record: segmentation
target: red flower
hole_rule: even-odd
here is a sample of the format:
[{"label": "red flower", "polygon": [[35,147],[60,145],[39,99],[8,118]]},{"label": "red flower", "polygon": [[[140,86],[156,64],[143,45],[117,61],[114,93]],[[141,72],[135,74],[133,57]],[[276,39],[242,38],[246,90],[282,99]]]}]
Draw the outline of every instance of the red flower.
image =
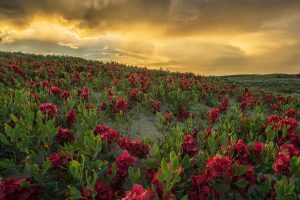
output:
[{"label": "red flower", "polygon": [[71,125],[75,122],[76,118],[76,110],[74,109],[69,110],[66,114],[66,122]]},{"label": "red flower", "polygon": [[[40,186],[34,186],[30,185],[32,182],[32,180],[27,178],[9,178],[5,180],[1,179],[0,180],[0,199],[3,200],[37,200],[41,199],[41,195],[44,189]],[[21,186],[25,183],[29,185],[25,187]]]},{"label": "red flower", "polygon": [[58,127],[58,132],[55,136],[55,139],[56,143],[61,144],[67,142],[73,141],[75,139],[73,135],[70,131],[70,129],[66,128]]},{"label": "red flower", "polygon": [[298,113],[296,109],[291,109],[289,110],[284,113],[284,117],[287,117],[294,118],[298,116]]},{"label": "red flower", "polygon": [[219,109],[215,108],[214,108],[210,110],[209,115],[209,121],[210,125],[214,124],[214,123],[218,117],[219,115]]},{"label": "red flower", "polygon": [[173,116],[172,112],[168,112],[165,117],[165,121],[168,123],[171,123],[173,120]]},{"label": "red flower", "polygon": [[194,156],[198,151],[197,146],[196,148],[196,143],[192,135],[186,135],[184,138],[183,145],[182,143],[183,154],[188,154],[190,156]]},{"label": "red flower", "polygon": [[209,174],[213,177],[220,177],[226,175],[232,176],[232,159],[227,156],[216,155],[208,160],[207,159],[206,166],[209,171]]},{"label": "red flower", "polygon": [[129,98],[136,98],[139,92],[139,89],[137,88],[133,88],[135,89],[132,89],[129,96],[131,97]]},{"label": "red flower", "polygon": [[39,106],[39,110],[43,112],[45,115],[46,113],[49,118],[53,118],[55,114],[57,114],[58,111],[56,105],[55,105],[52,103],[44,103]]},{"label": "red flower", "polygon": [[95,196],[95,200],[114,200],[116,199],[115,192],[111,186],[105,186],[102,182],[98,181],[97,181],[95,185],[95,190],[97,193],[96,198]]},{"label": "red flower", "polygon": [[287,174],[289,173],[289,169],[288,168],[290,164],[291,157],[290,157],[289,153],[278,152],[276,155],[276,160],[273,164],[272,167],[276,174]]},{"label": "red flower", "polygon": [[128,108],[128,104],[127,101],[121,98],[118,98],[114,106],[114,112],[119,113],[121,111],[124,113],[126,113],[126,109]]},{"label": "red flower", "polygon": [[51,86],[50,89],[50,93],[56,96],[60,96],[58,95],[62,94],[62,89],[58,88],[60,87],[55,86]]},{"label": "red flower", "polygon": [[118,185],[118,183],[122,183],[128,175],[128,169],[136,160],[136,158],[132,156],[127,152],[129,151],[124,151],[121,155],[116,158],[116,172],[115,181]]},{"label": "red flower", "polygon": [[119,139],[117,143],[120,148],[123,149],[127,150],[130,154],[136,157],[142,158],[146,156],[149,152],[150,149],[148,145],[146,144],[142,144],[141,141],[137,140],[130,140],[124,137],[120,139]]},{"label": "red flower", "polygon": [[242,164],[247,164],[249,163],[249,159],[250,153],[248,145],[247,145],[243,142],[244,141],[240,139],[235,145],[234,148],[234,153],[235,159],[239,161]]},{"label": "red flower", "polygon": [[84,197],[79,199],[81,200],[92,200],[93,199],[92,196],[92,192],[88,187],[84,186],[83,186],[81,190],[81,197]]},{"label": "red flower", "polygon": [[52,168],[58,168],[62,166],[66,166],[66,165],[69,161],[70,160],[66,158],[58,153],[53,153],[55,154],[51,154],[53,155],[51,156],[47,159],[51,161],[51,164]]},{"label": "red flower", "polygon": [[128,191],[127,190],[126,195],[122,200],[152,200],[154,197],[154,192],[150,189],[144,189],[141,185],[135,184],[134,185],[132,191]]},{"label": "red flower", "polygon": [[212,193],[213,189],[209,184],[210,179],[209,175],[205,172],[205,173],[192,176],[192,184],[190,188],[189,189],[188,194],[189,200],[204,200]]},{"label": "red flower", "polygon": [[264,143],[259,142],[255,142],[254,146],[253,147],[253,151],[257,154],[261,155],[262,150],[264,146]]},{"label": "red flower", "polygon": [[156,173],[154,169],[152,168],[148,169],[147,168],[146,174],[146,178],[149,183],[151,182],[154,177],[155,173]]},{"label": "red flower", "polygon": [[94,134],[98,134],[103,140],[105,138],[109,144],[115,142],[117,140],[118,136],[118,132],[115,130],[111,129],[107,126],[103,124],[97,124],[95,130],[94,129]]},{"label": "red flower", "polygon": [[78,96],[84,98],[82,99],[87,100],[89,97],[89,89],[86,87],[82,87],[84,88],[78,88],[77,90]]}]

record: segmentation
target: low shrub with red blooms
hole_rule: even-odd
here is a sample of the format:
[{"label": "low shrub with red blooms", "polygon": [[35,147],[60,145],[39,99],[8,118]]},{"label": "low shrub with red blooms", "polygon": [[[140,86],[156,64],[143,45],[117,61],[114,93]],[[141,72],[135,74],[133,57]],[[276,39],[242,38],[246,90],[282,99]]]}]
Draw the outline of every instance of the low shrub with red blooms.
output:
[{"label": "low shrub with red blooms", "polygon": [[139,93],[139,89],[137,88],[132,89],[130,92],[130,96],[129,94],[130,98],[137,98],[137,97]]},{"label": "low shrub with red blooms", "polygon": [[253,150],[256,154],[261,155],[263,147],[265,146],[265,144],[261,142],[255,142],[254,147],[253,145]]},{"label": "low shrub with red blooms", "polygon": [[21,69],[14,64],[11,65],[11,70],[15,73],[23,77],[27,76],[26,75]]},{"label": "low shrub with red blooms", "polygon": [[240,164],[248,164],[249,162],[250,153],[248,145],[247,145],[243,142],[244,141],[240,139],[234,146],[234,158],[239,161]]},{"label": "low shrub with red blooms", "polygon": [[186,119],[191,116],[191,113],[187,111],[186,107],[182,106],[181,105],[178,109],[178,113],[177,118],[178,121],[182,122]]},{"label": "low shrub with red blooms", "polygon": [[62,94],[62,89],[58,88],[60,87],[55,86],[51,86],[49,90],[50,90],[50,93],[56,96],[60,96],[58,95]]},{"label": "low shrub with red blooms", "polygon": [[55,139],[56,143],[61,144],[65,143],[66,142],[70,142],[74,140],[75,138],[73,134],[71,133],[70,129],[66,128],[64,128],[60,126],[59,128],[58,126],[58,132],[55,136]]},{"label": "low shrub with red blooms", "polygon": [[284,151],[285,150],[289,153],[290,157],[297,156],[297,157],[300,156],[300,151],[297,147],[296,148],[294,144],[285,144],[281,146],[280,147],[280,151]]},{"label": "low shrub with red blooms", "polygon": [[122,138],[117,141],[118,146],[122,149],[125,150],[126,150],[132,155],[136,157],[142,158],[149,154],[149,150],[150,150],[149,146],[146,144],[142,144],[142,142],[138,140],[130,140],[125,137]]},{"label": "low shrub with red blooms", "polygon": [[[242,187],[240,187],[236,186],[239,193],[244,194],[246,194],[250,186],[254,184],[256,182],[256,178],[254,168],[252,165],[246,165],[247,169],[246,173],[241,176],[234,176],[233,178],[233,182],[236,182],[242,179],[246,180],[247,181],[247,185]],[[239,167],[239,166],[240,165],[236,166]]]},{"label": "low shrub with red blooms", "polygon": [[127,190],[126,195],[122,200],[152,200],[154,197],[154,191],[151,189],[144,189],[143,186],[142,186],[138,184],[134,184],[133,187],[132,191],[128,191]]},{"label": "low shrub with red blooms", "polygon": [[151,169],[147,169],[146,174],[146,178],[149,183],[151,183],[152,179],[153,179],[156,172],[155,171],[153,168],[149,168]]},{"label": "low shrub with red blooms", "polygon": [[115,183],[118,184],[123,183],[127,177],[128,175],[128,168],[135,163],[136,159],[135,157],[130,155],[128,152],[129,151],[124,151],[121,155],[116,158],[116,170]]},{"label": "low shrub with red blooms", "polygon": [[56,105],[52,103],[44,103],[40,105],[39,108],[40,111],[48,116],[48,118],[53,118],[58,112]]},{"label": "low shrub with red blooms", "polygon": [[207,199],[209,195],[213,195],[216,194],[211,186],[209,182],[210,182],[211,178],[207,172],[206,170],[204,173],[200,173],[196,175],[192,175],[192,183],[189,189],[188,194],[189,200],[203,200]]},{"label": "low shrub with red blooms", "polygon": [[159,101],[153,101],[151,105],[152,105],[152,109],[154,113],[162,111],[161,110],[161,106]]},{"label": "low shrub with red blooms", "polygon": [[273,169],[276,174],[283,174],[288,175],[290,173],[288,167],[289,169],[291,159],[290,154],[287,152],[278,152],[276,155],[276,159],[272,166]]},{"label": "low shrub with red blooms", "polygon": [[209,124],[212,125],[214,124],[216,120],[219,116],[219,109],[218,108],[214,108],[210,110],[209,115]]},{"label": "low shrub with red blooms", "polygon": [[81,190],[81,198],[78,200],[93,200],[92,193],[92,192],[87,186],[83,186]]},{"label": "low shrub with red blooms", "polygon": [[230,157],[226,156],[217,155],[207,160],[206,165],[208,171],[210,176],[215,177],[221,177],[225,175],[232,176],[232,165],[233,161]]},{"label": "low shrub with red blooms", "polygon": [[121,111],[124,113],[128,112],[127,111],[128,105],[127,101],[121,98],[118,98],[113,108],[113,109],[115,113],[119,113]]},{"label": "low shrub with red blooms", "polygon": [[[41,186],[34,185],[30,185],[32,184],[32,180],[27,178],[17,178],[13,177],[15,178],[1,179],[0,177],[0,200],[37,200],[41,199],[41,196],[44,190]],[[25,187],[21,186],[26,183],[29,185]]]},{"label": "low shrub with red blooms", "polygon": [[182,145],[183,155],[188,154],[190,156],[195,156],[193,155],[197,154],[198,150],[196,144],[196,143],[192,135],[185,135]]},{"label": "low shrub with red blooms", "polygon": [[76,118],[76,110],[74,109],[69,110],[66,114],[66,122],[70,125],[71,125],[75,122]]},{"label": "low shrub with red blooms", "polygon": [[168,112],[165,116],[165,122],[167,123],[171,123],[173,120],[173,116],[172,112]]},{"label": "low shrub with red blooms", "polygon": [[57,168],[66,166],[69,161],[72,160],[59,153],[54,153],[49,157],[48,158],[48,159],[51,163],[51,167],[53,168]]},{"label": "low shrub with red blooms", "polygon": [[283,116],[285,117],[292,118],[296,118],[298,115],[299,117],[299,115],[296,109],[291,109],[289,110],[288,110],[285,112]]},{"label": "low shrub with red blooms", "polygon": [[221,104],[218,108],[220,112],[223,112],[227,111],[229,104],[229,100],[226,98],[223,99]]},{"label": "low shrub with red blooms", "polygon": [[101,181],[97,181],[95,185],[95,190],[97,193],[96,198],[95,196],[95,200],[115,200],[116,198],[114,189],[110,186],[108,186],[104,185]]},{"label": "low shrub with red blooms", "polygon": [[[166,184],[165,182],[161,183],[158,178],[158,174],[162,174],[162,170],[160,167],[157,172],[156,171],[151,182],[155,188],[157,194],[160,200],[161,199],[167,200],[170,199],[174,199],[174,195],[170,189],[166,195],[164,199],[163,197],[163,193],[165,186],[166,188]],[[185,171],[184,170],[181,166],[178,166],[174,171],[172,168],[172,163],[168,163],[168,168],[170,169],[171,177],[171,181],[173,180],[174,176],[175,173],[178,172],[181,174]]]},{"label": "low shrub with red blooms", "polygon": [[89,93],[89,89],[86,87],[82,87],[84,88],[78,88],[77,91],[78,96],[84,98],[82,99],[87,100],[88,99],[90,94]]},{"label": "low shrub with red blooms", "polygon": [[101,138],[102,139],[106,139],[109,144],[110,144],[117,141],[118,137],[118,131],[111,129],[107,126],[103,124],[97,124],[95,130],[94,129],[94,134],[98,134]]}]

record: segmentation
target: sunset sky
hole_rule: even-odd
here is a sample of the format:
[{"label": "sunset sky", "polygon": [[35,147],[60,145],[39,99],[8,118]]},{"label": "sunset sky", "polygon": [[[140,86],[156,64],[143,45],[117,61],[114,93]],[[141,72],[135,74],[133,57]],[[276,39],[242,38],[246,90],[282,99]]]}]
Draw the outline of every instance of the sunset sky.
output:
[{"label": "sunset sky", "polygon": [[186,71],[206,75],[242,74],[255,73],[300,73],[300,0],[0,0],[0,51],[20,51],[28,53],[49,54],[63,54],[108,61],[113,60],[131,65],[144,66],[151,68],[161,68],[177,71]]}]

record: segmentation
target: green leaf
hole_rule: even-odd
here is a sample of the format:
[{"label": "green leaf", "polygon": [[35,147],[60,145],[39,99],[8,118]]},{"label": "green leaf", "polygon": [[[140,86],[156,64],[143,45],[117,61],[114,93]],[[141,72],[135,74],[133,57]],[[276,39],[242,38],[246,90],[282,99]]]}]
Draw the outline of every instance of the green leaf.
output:
[{"label": "green leaf", "polygon": [[241,179],[237,180],[234,184],[238,187],[243,188],[247,188],[245,187],[249,184],[248,183],[245,179]]},{"label": "green leaf", "polygon": [[187,195],[182,198],[180,199],[183,200],[188,200],[188,196]]},{"label": "green leaf", "polygon": [[235,176],[240,176],[246,173],[247,171],[247,166],[245,165],[238,165],[240,166],[236,166],[234,169]]},{"label": "green leaf", "polygon": [[7,169],[11,169],[16,167],[15,163],[11,160],[9,159],[4,159],[0,161],[0,167]]},{"label": "green leaf", "polygon": [[42,166],[42,175],[45,175],[50,167],[51,166],[51,162],[48,160],[44,162]]},{"label": "green leaf", "polygon": [[80,198],[81,196],[81,192],[75,187],[69,185],[68,188],[70,192],[71,196],[70,199],[72,200],[76,200]]},{"label": "green leaf", "polygon": [[165,180],[169,179],[170,175],[170,171],[168,167],[167,163],[165,159],[162,159],[161,164],[163,179]]},{"label": "green leaf", "polygon": [[6,137],[3,133],[0,133],[0,140],[3,144],[7,145],[11,145],[10,144]]}]

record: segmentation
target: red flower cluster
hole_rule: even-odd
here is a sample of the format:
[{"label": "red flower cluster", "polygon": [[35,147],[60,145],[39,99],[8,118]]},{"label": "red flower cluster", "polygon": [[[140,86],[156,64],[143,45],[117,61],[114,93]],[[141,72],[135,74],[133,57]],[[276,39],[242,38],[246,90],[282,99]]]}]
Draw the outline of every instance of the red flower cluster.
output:
[{"label": "red flower cluster", "polygon": [[27,178],[9,178],[5,180],[1,179],[0,180],[0,199],[3,200],[37,200],[41,199],[41,195],[43,191],[43,188],[39,186],[35,186],[23,187],[21,186],[25,183],[28,184],[32,184],[32,180]]},{"label": "red flower cluster", "polygon": [[[233,177],[233,181],[236,182],[237,182],[237,181],[242,179],[247,181],[247,185],[245,187],[241,187],[243,188],[237,186],[237,190],[242,194],[246,194],[248,190],[249,187],[256,182],[256,178],[254,170],[254,167],[251,165],[247,165],[247,169],[246,173],[241,176],[237,176]],[[239,167],[238,165],[237,167]]]},{"label": "red flower cluster", "polygon": [[49,158],[48,156],[48,160],[52,161],[51,162],[51,167],[53,168],[57,168],[62,167],[67,165],[67,164],[70,160],[70,159],[59,153],[53,153]]},{"label": "red flower cluster", "polygon": [[107,126],[103,124],[97,124],[95,130],[94,129],[94,134],[98,134],[101,138],[102,139],[106,139],[109,144],[110,144],[116,141],[118,137],[118,132],[115,130],[111,129]]},{"label": "red flower cluster", "polygon": [[82,87],[84,88],[78,88],[77,90],[78,96],[84,98],[82,99],[87,100],[89,97],[89,89],[86,87]]},{"label": "red flower cluster", "polygon": [[116,158],[116,173],[115,180],[116,184],[119,184],[127,178],[128,174],[128,169],[136,160],[136,158],[132,156],[127,152],[129,151],[124,151],[121,155]]},{"label": "red flower cluster", "polygon": [[232,174],[232,162],[233,162],[231,158],[227,156],[216,155],[208,160],[207,159],[206,166],[209,172],[209,175],[213,177],[221,177],[225,175],[227,175],[231,176]]},{"label": "red flower cluster", "polygon": [[132,191],[128,191],[127,190],[126,195],[122,200],[152,200],[154,198],[154,194],[153,190],[149,189],[144,189],[141,185],[135,184],[134,183]]},{"label": "red flower cluster", "polygon": [[278,131],[280,130],[284,127],[286,127],[289,132],[292,132],[296,130],[298,125],[296,119],[291,118],[287,119],[282,119],[280,116],[272,115],[267,118],[267,125],[272,126],[272,129]]},{"label": "red flower cluster", "polygon": [[101,181],[97,181],[95,185],[95,190],[97,193],[96,198],[95,196],[95,200],[114,200],[116,199],[115,192],[111,186],[105,186]]},{"label": "red flower cluster", "polygon": [[244,141],[240,139],[235,145],[234,148],[234,155],[235,159],[239,161],[240,164],[248,164],[249,162],[250,153],[248,145],[247,145],[243,142]]},{"label": "red flower cluster", "polygon": [[146,144],[142,144],[142,142],[138,140],[130,140],[125,137],[124,137],[120,139],[119,139],[117,143],[120,148],[124,150],[126,150],[132,155],[136,157],[142,158],[146,156],[149,152],[150,149],[148,145]]},{"label": "red flower cluster", "polygon": [[66,99],[70,97],[71,95],[71,93],[70,92],[66,90],[62,90],[62,89],[56,86],[51,86],[49,90],[51,91],[49,92],[55,96],[57,96],[61,95]]},{"label": "red flower cluster", "polygon": [[292,118],[296,118],[298,115],[299,117],[299,115],[296,109],[291,109],[287,111],[286,111],[283,116],[286,117]]},{"label": "red flower cluster", "polygon": [[261,142],[255,142],[254,147],[253,145],[253,150],[256,154],[261,155],[263,147],[265,146],[265,144]]},{"label": "red flower cluster", "polygon": [[171,123],[173,120],[173,116],[172,112],[168,112],[165,116],[165,119],[166,123]]},{"label": "red flower cluster", "polygon": [[279,152],[276,155],[276,159],[272,166],[272,167],[276,174],[289,174],[289,170],[288,168],[290,164],[291,158],[289,153]]},{"label": "red flower cluster", "polygon": [[124,113],[128,112],[127,111],[128,105],[127,101],[121,98],[118,98],[114,106],[114,109],[113,109],[115,113],[119,113],[121,111]]},{"label": "red flower cluster", "polygon": [[213,192],[214,192],[212,187],[209,184],[210,178],[207,172],[202,173],[204,174],[193,175],[192,178],[192,184],[190,188],[189,187],[189,192],[188,194],[189,200],[204,200]]},{"label": "red flower cluster", "polygon": [[161,106],[159,101],[153,101],[152,104],[152,108],[154,113],[162,111],[161,110]]},{"label": "red flower cluster", "polygon": [[44,103],[39,106],[39,110],[43,112],[45,115],[46,113],[49,118],[53,118],[58,112],[56,105],[52,103]]},{"label": "red flower cluster", "polygon": [[220,112],[223,112],[227,111],[229,104],[229,100],[226,98],[223,99],[221,104],[218,108]]},{"label": "red flower cluster", "polygon": [[58,132],[55,136],[55,139],[56,143],[61,144],[67,142],[73,141],[75,139],[73,134],[69,131],[71,130],[67,128],[64,128],[60,126],[59,128],[58,126]]},{"label": "red flower cluster", "polygon": [[71,125],[75,122],[76,118],[76,110],[74,109],[69,110],[66,114],[66,122]]},{"label": "red flower cluster", "polygon": [[139,89],[137,88],[132,89],[130,92],[130,96],[129,94],[130,98],[137,98],[137,97],[139,93]]},{"label": "red flower cluster", "polygon": [[210,125],[213,125],[216,120],[219,116],[219,109],[218,108],[214,108],[210,110],[209,115],[209,121]]},{"label": "red flower cluster", "polygon": [[14,64],[12,65],[11,66],[11,70],[15,73],[23,77],[27,76],[26,75],[21,69]]},{"label": "red flower cluster", "polygon": [[186,107],[182,106],[181,105],[178,109],[178,113],[177,118],[178,121],[182,122],[189,117],[191,113],[186,110]]},{"label": "red flower cluster", "polygon": [[190,156],[194,156],[198,151],[197,146],[196,148],[196,143],[192,135],[186,135],[184,138],[182,145],[183,153],[184,155],[187,154]]}]

